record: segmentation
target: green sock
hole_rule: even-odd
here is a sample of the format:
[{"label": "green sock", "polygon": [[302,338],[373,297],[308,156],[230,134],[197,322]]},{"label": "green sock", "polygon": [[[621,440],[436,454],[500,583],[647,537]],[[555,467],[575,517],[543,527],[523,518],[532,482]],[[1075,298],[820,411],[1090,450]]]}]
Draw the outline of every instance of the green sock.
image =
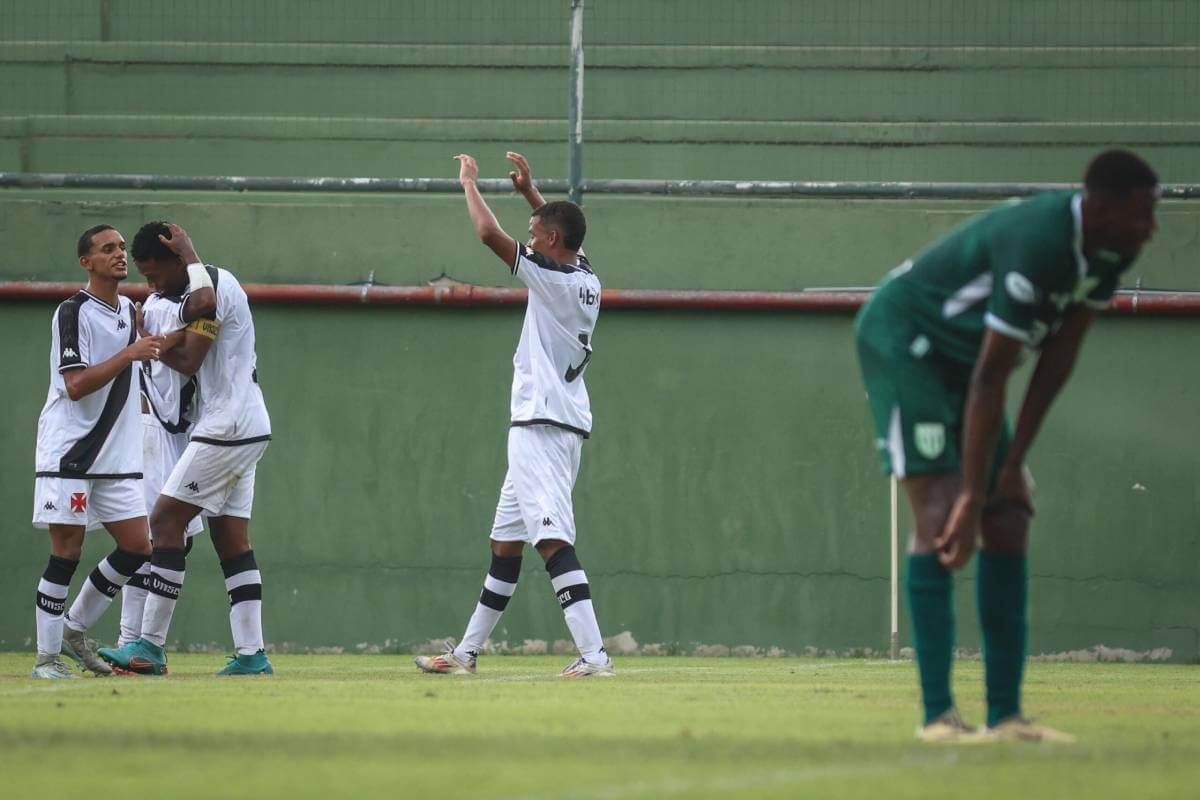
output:
[{"label": "green sock", "polygon": [[953,706],[950,684],[950,678],[954,640],[954,620],[952,604],[952,582],[950,573],[938,563],[937,555],[909,555],[906,580],[925,715],[926,725]]},{"label": "green sock", "polygon": [[1027,588],[1026,557],[1022,555],[998,555],[984,551],[979,554],[977,586],[979,611],[982,630],[989,726],[1020,712],[1020,692],[1027,641]]}]

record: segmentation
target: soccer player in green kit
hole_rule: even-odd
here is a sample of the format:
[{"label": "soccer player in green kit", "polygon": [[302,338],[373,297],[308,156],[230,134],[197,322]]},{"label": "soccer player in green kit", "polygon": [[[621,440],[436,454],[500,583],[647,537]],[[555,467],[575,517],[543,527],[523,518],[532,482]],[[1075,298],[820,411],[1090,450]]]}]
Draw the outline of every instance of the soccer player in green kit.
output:
[{"label": "soccer player in green kit", "polygon": [[[909,547],[906,580],[924,708],[924,722],[917,735],[924,741],[963,742],[1015,739],[1071,742],[1070,735],[1031,722],[1021,714],[1020,693],[1027,641],[1027,539],[1032,510],[1032,482],[1023,462],[1050,405],[1068,378],[1095,311],[1107,306],[1125,272],[1154,232],[1158,177],[1141,158],[1123,149],[1100,153],[1087,167],[1083,191],[1053,191],[1001,205],[970,220],[891,272],[855,320],[859,358],[884,468],[903,483],[914,516],[915,532]],[[965,566],[981,537],[977,584],[987,699],[987,728],[981,731],[963,722],[949,690],[954,637],[951,571]],[[1027,349],[1039,353],[1014,429],[1010,431],[1004,408],[1007,381]]]}]

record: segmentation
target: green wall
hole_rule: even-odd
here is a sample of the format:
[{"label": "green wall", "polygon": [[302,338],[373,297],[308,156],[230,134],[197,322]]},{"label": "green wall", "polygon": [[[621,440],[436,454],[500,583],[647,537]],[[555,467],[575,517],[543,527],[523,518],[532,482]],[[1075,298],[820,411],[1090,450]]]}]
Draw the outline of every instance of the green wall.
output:
[{"label": "green wall", "polygon": [[[671,314],[611,311],[601,318],[589,380],[596,417],[576,491],[580,549],[606,633],[630,630],[638,642],[742,644],[795,651],[887,646],[887,483],[877,469],[846,316]],[[257,308],[260,372],[277,434],[259,472],[253,537],[265,578],[268,640],[297,646],[398,647],[461,632],[487,564],[486,538],[503,473],[510,358],[522,317],[515,311],[316,309]],[[1192,321],[1104,320],[1091,338],[1075,378],[1051,419],[1031,461],[1041,489],[1031,561],[1034,653],[1103,645],[1143,651],[1166,646],[1183,661],[1200,657],[1196,596],[1198,474],[1194,438],[1195,375],[1178,363],[1199,341]],[[44,393],[50,304],[6,304],[0,317],[0,355],[9,368],[9,411],[1,422],[0,501],[8,510],[8,532],[0,545],[0,647],[25,647],[32,630],[31,592],[46,554],[45,537],[28,526],[35,421]],[[204,543],[194,554],[173,634],[184,644],[227,643],[224,593],[215,559]],[[566,639],[561,617],[538,564],[526,563],[526,575],[497,639]],[[977,647],[968,573],[959,580],[963,647]],[[94,534],[84,560],[92,563],[109,547],[106,535]],[[111,637],[115,614],[100,629]]]}]

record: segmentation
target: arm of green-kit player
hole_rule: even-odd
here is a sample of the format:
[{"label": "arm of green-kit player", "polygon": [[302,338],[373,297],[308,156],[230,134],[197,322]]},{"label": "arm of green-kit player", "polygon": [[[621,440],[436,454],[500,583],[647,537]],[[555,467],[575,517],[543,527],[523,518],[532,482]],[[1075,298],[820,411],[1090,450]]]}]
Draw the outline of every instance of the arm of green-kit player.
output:
[{"label": "arm of green-kit player", "polygon": [[1020,358],[1022,341],[994,330],[988,330],[970,381],[965,409],[961,446],[962,487],[940,535],[935,541],[941,563],[950,568],[960,567],[969,559],[978,538],[992,459],[1003,419],[1007,383]]},{"label": "arm of green-kit player", "polygon": [[1021,406],[1012,442],[997,479],[995,497],[1025,505],[1032,513],[1032,499],[1022,471],[1025,458],[1040,427],[1052,403],[1066,383],[1072,371],[1086,333],[1094,317],[1094,313],[1089,307],[1079,305],[1067,311],[1058,330],[1045,341]]}]

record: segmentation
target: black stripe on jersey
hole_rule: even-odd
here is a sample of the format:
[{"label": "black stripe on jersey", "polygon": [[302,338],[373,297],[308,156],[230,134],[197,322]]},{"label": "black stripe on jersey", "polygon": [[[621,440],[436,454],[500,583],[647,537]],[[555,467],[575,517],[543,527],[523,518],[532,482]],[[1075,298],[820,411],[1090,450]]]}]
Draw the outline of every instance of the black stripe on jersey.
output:
[{"label": "black stripe on jersey", "polygon": [[113,306],[103,299],[91,293],[84,289],[80,293],[97,302],[106,308],[116,313],[119,313],[119,299],[117,306]]},{"label": "black stripe on jersey", "polygon": [[96,473],[98,474],[57,471],[39,471],[35,473],[35,477],[62,478],[69,478],[73,479],[84,478],[91,480],[107,480],[140,479],[144,477],[142,472],[116,473]]},{"label": "black stripe on jersey", "polygon": [[68,369],[88,366],[82,359],[79,344],[79,312],[81,307],[92,296],[81,290],[58,307],[57,320],[59,344],[59,361],[58,370],[62,372]]},{"label": "black stripe on jersey", "polygon": [[[184,318],[184,309],[188,298],[191,292],[186,292],[182,297],[178,298],[171,297],[166,299],[174,300],[178,300],[179,304],[178,317],[182,323],[186,324],[192,321]],[[209,275],[214,293],[216,293],[219,281],[219,273],[216,267],[205,265],[205,269]],[[212,311],[198,318],[204,319],[217,320],[216,308]]]},{"label": "black stripe on jersey", "polygon": [[[103,407],[95,427],[75,443],[60,460],[59,471],[79,476],[85,475],[94,463],[105,443],[122,411],[131,390],[132,376],[134,367],[131,365],[119,373],[112,381]],[[130,333],[128,344],[133,344],[137,335],[135,312],[132,303],[128,307]]]},{"label": "black stripe on jersey", "polygon": [[202,443],[226,447],[246,445],[271,440],[271,434],[242,439],[232,440],[222,440],[205,437],[199,437],[195,436],[191,437],[189,441]]},{"label": "black stripe on jersey", "polygon": [[193,375],[188,381],[181,389],[180,400],[178,412],[178,423],[172,423],[167,421],[159,414],[147,389],[148,375],[150,367],[150,362],[143,362],[143,370],[139,375],[139,379],[142,397],[150,411],[158,422],[168,433],[175,434],[185,433],[191,424],[183,412],[190,407],[198,383]]},{"label": "black stripe on jersey", "polygon": [[513,274],[516,274],[516,267],[522,255],[523,257],[540,268],[567,274],[578,272],[592,273],[590,266],[587,262],[585,257],[579,256],[579,265],[569,265],[560,263],[519,243],[517,247],[517,258],[514,262]]},{"label": "black stripe on jersey", "polygon": [[515,420],[510,423],[510,427],[525,427],[539,425],[547,425],[569,431],[577,434],[586,439],[590,439],[590,432],[558,421],[549,419],[536,418],[528,420]]}]

